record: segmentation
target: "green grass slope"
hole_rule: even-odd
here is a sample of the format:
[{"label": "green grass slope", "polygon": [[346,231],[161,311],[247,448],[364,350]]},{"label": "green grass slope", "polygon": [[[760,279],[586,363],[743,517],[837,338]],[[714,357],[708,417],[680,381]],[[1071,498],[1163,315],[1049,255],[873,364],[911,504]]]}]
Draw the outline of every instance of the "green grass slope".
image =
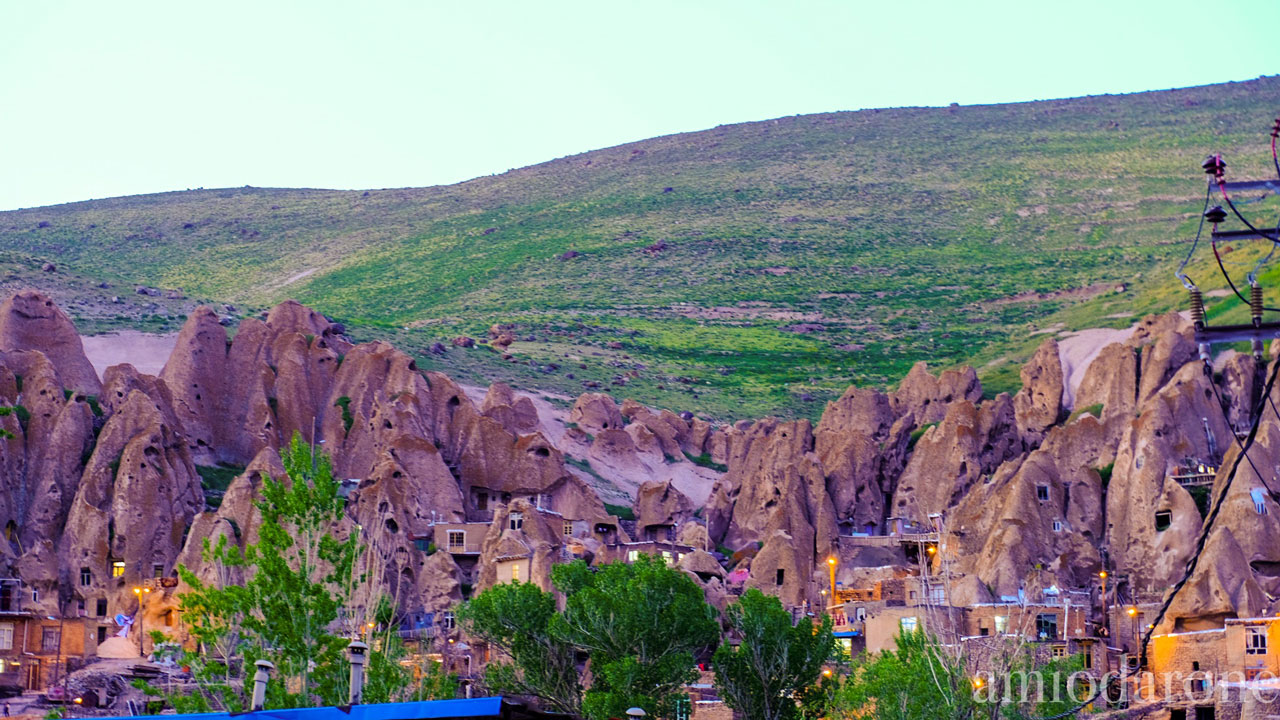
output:
[{"label": "green grass slope", "polygon": [[[1128,312],[1170,309],[1182,301],[1170,274],[1193,232],[1204,190],[1198,165],[1208,151],[1224,151],[1233,177],[1273,174],[1264,140],[1280,101],[1280,77],[1245,82],[1159,92],[989,106],[876,110],[791,117],[670,136],[604,149],[447,187],[360,192],[245,188],[138,196],[0,213],[0,259],[15,275],[47,259],[60,269],[37,280],[56,286],[64,275],[111,284],[181,288],[191,298],[230,302],[249,312],[290,296],[346,322],[357,338],[387,337],[422,357],[422,362],[476,382],[497,379],[573,394],[594,386],[652,403],[727,418],[771,414],[813,416],[849,383],[890,387],[919,359],[938,369],[977,360],[989,390],[1011,389],[1038,328],[1125,324]],[[492,323],[510,324],[518,339],[508,360],[484,347],[430,355],[430,343],[466,333],[480,340]],[[97,328],[138,323],[86,297],[72,309]]]}]

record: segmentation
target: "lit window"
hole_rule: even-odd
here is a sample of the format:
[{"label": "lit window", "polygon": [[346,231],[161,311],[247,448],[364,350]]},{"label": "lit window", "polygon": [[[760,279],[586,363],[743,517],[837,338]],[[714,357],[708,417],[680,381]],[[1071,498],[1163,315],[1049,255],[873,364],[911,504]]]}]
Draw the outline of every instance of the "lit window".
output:
[{"label": "lit window", "polygon": [[457,530],[450,530],[447,534],[447,542],[450,550],[459,550],[465,548],[465,531]]},{"label": "lit window", "polygon": [[918,618],[914,616],[900,618],[900,627],[903,633],[908,633],[916,631],[918,626]]},{"label": "lit window", "polygon": [[667,551],[662,551],[662,557],[665,565],[671,565],[673,558],[671,552]]},{"label": "lit window", "polygon": [[563,534],[567,537],[573,536],[573,523],[570,521],[565,521],[563,527]]},{"label": "lit window", "polygon": [[994,627],[996,634],[1004,634],[1007,632],[1008,616],[994,616]]},{"label": "lit window", "polygon": [[86,567],[82,567],[80,570],[80,586],[87,586],[91,584],[92,580],[92,576],[90,568]]},{"label": "lit window", "polygon": [[13,648],[14,626],[12,623],[0,623],[0,650],[10,650]]},{"label": "lit window", "polygon": [[639,552],[636,550],[630,550],[627,555],[627,559],[629,563],[633,563],[638,560]]},{"label": "lit window", "polygon": [[511,530],[518,530],[522,529],[523,521],[522,513],[516,512],[512,512],[509,516],[509,526]]},{"label": "lit window", "polygon": [[111,564],[111,574],[112,578],[119,578],[123,576],[125,571],[125,561],[113,561]]},{"label": "lit window", "polygon": [[1251,655],[1267,655],[1267,636],[1265,627],[1251,628],[1247,628],[1246,643],[1246,654]]},{"label": "lit window", "polygon": [[520,565],[517,563],[511,566],[511,580],[514,582],[520,582]]}]

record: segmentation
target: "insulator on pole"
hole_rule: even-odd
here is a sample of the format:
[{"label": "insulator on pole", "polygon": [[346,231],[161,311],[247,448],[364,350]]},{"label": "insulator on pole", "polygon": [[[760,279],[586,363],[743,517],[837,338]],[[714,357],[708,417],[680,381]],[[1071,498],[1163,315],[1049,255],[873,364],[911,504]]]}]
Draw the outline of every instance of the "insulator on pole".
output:
[{"label": "insulator on pole", "polygon": [[1199,328],[1203,328],[1206,323],[1206,315],[1202,292],[1199,288],[1194,286],[1189,290],[1190,302],[1190,308],[1191,318],[1194,325]]}]

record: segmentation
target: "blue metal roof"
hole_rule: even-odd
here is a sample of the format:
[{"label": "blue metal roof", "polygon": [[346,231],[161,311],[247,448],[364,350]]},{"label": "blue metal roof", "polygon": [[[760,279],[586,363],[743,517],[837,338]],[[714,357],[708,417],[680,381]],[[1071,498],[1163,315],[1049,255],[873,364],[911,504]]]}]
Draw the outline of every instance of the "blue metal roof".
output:
[{"label": "blue metal roof", "polygon": [[[249,720],[443,720],[454,718],[496,718],[502,715],[503,697],[497,696],[482,698],[358,705],[347,707],[332,707],[276,709],[231,714],[226,712],[167,715],[164,719],[215,720],[230,720],[234,718]],[[155,720],[156,716],[134,716],[133,720]]]}]

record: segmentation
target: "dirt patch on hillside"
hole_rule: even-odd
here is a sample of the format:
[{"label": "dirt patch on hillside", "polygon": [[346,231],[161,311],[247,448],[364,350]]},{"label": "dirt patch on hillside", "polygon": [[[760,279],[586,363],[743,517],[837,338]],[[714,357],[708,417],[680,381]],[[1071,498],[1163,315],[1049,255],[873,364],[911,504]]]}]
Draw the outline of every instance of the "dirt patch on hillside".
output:
[{"label": "dirt patch on hillside", "polygon": [[987,302],[996,305],[1005,305],[1048,300],[1066,299],[1085,300],[1112,291],[1122,291],[1124,286],[1111,283],[1098,283],[1078,288],[1072,288],[1045,293],[1025,292],[992,300]]},{"label": "dirt patch on hillside", "polygon": [[140,373],[158,375],[176,344],[177,334],[156,335],[132,330],[124,330],[101,335],[82,336],[81,340],[86,355],[100,377],[109,366],[125,363],[133,365]]}]

